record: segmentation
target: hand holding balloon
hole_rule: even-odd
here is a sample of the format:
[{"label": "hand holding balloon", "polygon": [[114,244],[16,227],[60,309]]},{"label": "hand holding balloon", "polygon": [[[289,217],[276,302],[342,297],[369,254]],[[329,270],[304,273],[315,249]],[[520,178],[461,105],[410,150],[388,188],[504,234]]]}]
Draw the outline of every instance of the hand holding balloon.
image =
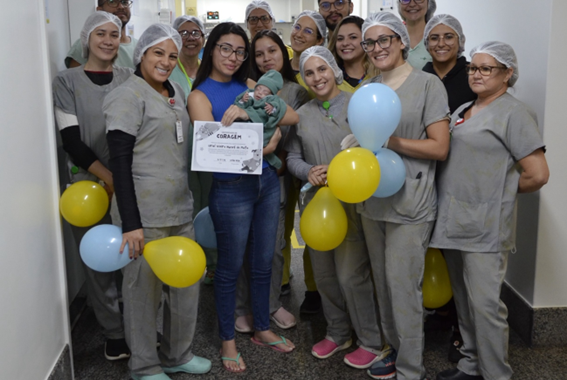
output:
[{"label": "hand holding balloon", "polygon": [[122,244],[120,248],[120,252],[122,254],[127,243],[128,246],[128,252],[130,259],[137,259],[143,253],[144,247],[144,238],[143,229],[140,228],[129,232],[123,233],[123,237]]},{"label": "hand holding balloon", "polygon": [[316,165],[318,166],[313,166],[310,170],[308,176],[308,181],[314,186],[323,186],[326,184],[327,180],[327,175],[328,165]]}]

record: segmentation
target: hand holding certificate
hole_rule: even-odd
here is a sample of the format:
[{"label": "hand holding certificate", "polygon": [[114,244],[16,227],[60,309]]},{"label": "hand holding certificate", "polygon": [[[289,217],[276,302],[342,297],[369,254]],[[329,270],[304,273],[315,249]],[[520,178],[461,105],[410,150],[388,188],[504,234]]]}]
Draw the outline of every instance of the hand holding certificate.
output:
[{"label": "hand holding certificate", "polygon": [[198,171],[262,175],[263,124],[259,123],[234,123],[229,127],[223,127],[220,122],[200,121],[194,121],[194,129],[191,171]]}]

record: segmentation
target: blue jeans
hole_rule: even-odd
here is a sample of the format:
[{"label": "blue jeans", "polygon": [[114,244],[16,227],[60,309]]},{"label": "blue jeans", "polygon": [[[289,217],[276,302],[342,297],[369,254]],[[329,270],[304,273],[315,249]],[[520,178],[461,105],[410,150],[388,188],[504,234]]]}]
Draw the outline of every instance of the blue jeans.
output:
[{"label": "blue jeans", "polygon": [[268,167],[263,169],[262,175],[243,175],[228,179],[213,178],[213,183],[210,195],[209,208],[214,225],[217,238],[218,261],[215,273],[214,286],[220,338],[225,341],[234,339],[234,318],[237,281],[246,251],[248,252],[250,271],[250,292],[255,331],[265,331],[269,329],[270,322],[269,301],[273,253],[276,240],[280,199],[280,187],[275,169]]}]

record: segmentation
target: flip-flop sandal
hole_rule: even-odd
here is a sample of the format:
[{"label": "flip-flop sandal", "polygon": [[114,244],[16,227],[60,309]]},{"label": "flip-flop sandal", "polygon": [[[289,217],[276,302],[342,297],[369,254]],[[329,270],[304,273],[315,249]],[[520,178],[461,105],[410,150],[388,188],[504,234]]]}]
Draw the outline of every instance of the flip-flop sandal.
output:
[{"label": "flip-flop sandal", "polygon": [[272,349],[278,352],[285,353],[289,353],[293,351],[293,349],[288,351],[283,350],[278,347],[276,347],[276,345],[281,344],[288,346],[287,343],[286,339],[282,336],[280,334],[281,341],[271,342],[268,343],[257,340],[254,336],[252,337],[251,338],[252,343],[263,347],[267,347]]},{"label": "flip-flop sandal", "polygon": [[228,367],[223,364],[223,368],[228,371],[234,373],[240,373],[244,372],[246,368],[242,369],[240,369],[240,364],[239,360],[241,356],[241,353],[239,352],[238,351],[237,356],[234,360],[234,358],[224,357],[222,355],[222,348],[221,350],[221,359],[227,361],[232,361],[237,363],[239,367],[239,370],[234,370]]}]

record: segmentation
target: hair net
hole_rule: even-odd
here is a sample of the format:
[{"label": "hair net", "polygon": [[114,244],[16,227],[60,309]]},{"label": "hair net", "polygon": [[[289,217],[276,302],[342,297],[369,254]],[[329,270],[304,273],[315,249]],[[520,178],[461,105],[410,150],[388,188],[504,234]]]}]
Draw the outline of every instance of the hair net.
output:
[{"label": "hair net", "polygon": [[[425,21],[426,23],[432,18],[435,13],[437,7],[436,4],[436,0],[428,0],[428,8],[425,17]],[[401,9],[402,5],[400,1],[398,1],[398,11],[400,15],[401,18],[405,20],[402,14],[402,13]]]},{"label": "hair net", "polygon": [[119,34],[119,39],[121,36],[122,21],[116,16],[110,13],[102,11],[96,11],[88,17],[81,31],[80,36],[82,48],[82,58],[88,58],[89,52],[89,38],[91,33],[98,27],[107,23],[111,22],[115,24],[118,28]]},{"label": "hair net", "polygon": [[172,39],[179,51],[182,45],[182,39],[178,32],[170,26],[165,24],[156,23],[148,27],[143,33],[138,41],[134,51],[133,60],[134,65],[137,66],[141,61],[143,55],[147,49],[168,39]]},{"label": "hair net", "polygon": [[336,83],[340,85],[343,81],[343,75],[342,71],[338,66],[334,57],[330,50],[325,47],[316,45],[318,46],[313,46],[307,49],[301,53],[299,67],[300,65],[300,73],[303,80],[305,81],[304,66],[308,59],[315,56],[320,58],[324,60],[331,69],[333,70]]},{"label": "hair net", "polygon": [[192,22],[197,25],[203,35],[205,35],[205,27],[201,19],[198,18],[194,16],[184,15],[183,16],[177,17],[174,21],[172,26],[174,30],[179,30],[180,27],[186,22]]},{"label": "hair net", "polygon": [[307,10],[302,12],[297,16],[294,26],[299,20],[299,19],[305,16],[310,17],[315,23],[319,32],[324,40],[327,36],[327,30],[325,20],[322,15],[317,12],[311,10]]},{"label": "hair net", "polygon": [[512,47],[505,43],[497,41],[491,41],[478,45],[470,51],[471,60],[475,54],[482,53],[490,55],[496,60],[507,67],[513,69],[513,73],[508,82],[509,87],[513,87],[519,77],[517,57]]},{"label": "hair net", "polygon": [[450,15],[446,14],[441,14],[433,17],[427,24],[425,28],[424,35],[424,43],[427,49],[428,47],[428,39],[431,32],[436,26],[442,24],[447,26],[454,30],[458,36],[459,40],[459,48],[458,53],[459,57],[464,51],[465,47],[466,38],[463,32],[462,27],[459,21],[454,17]]},{"label": "hair net", "polygon": [[390,29],[395,33],[400,36],[402,42],[405,46],[403,56],[406,60],[410,47],[410,41],[408,33],[406,28],[402,21],[397,17],[393,14],[388,12],[377,12],[375,13],[371,13],[365,20],[362,27],[362,31],[363,39],[366,39],[365,35],[368,29],[374,26],[382,26],[386,27]]},{"label": "hair net", "polygon": [[272,11],[270,6],[266,1],[262,0],[253,0],[246,8],[245,21],[247,22],[249,16],[252,11],[256,9],[262,9],[266,11],[270,16],[271,17],[273,24],[275,21],[275,17]]}]

